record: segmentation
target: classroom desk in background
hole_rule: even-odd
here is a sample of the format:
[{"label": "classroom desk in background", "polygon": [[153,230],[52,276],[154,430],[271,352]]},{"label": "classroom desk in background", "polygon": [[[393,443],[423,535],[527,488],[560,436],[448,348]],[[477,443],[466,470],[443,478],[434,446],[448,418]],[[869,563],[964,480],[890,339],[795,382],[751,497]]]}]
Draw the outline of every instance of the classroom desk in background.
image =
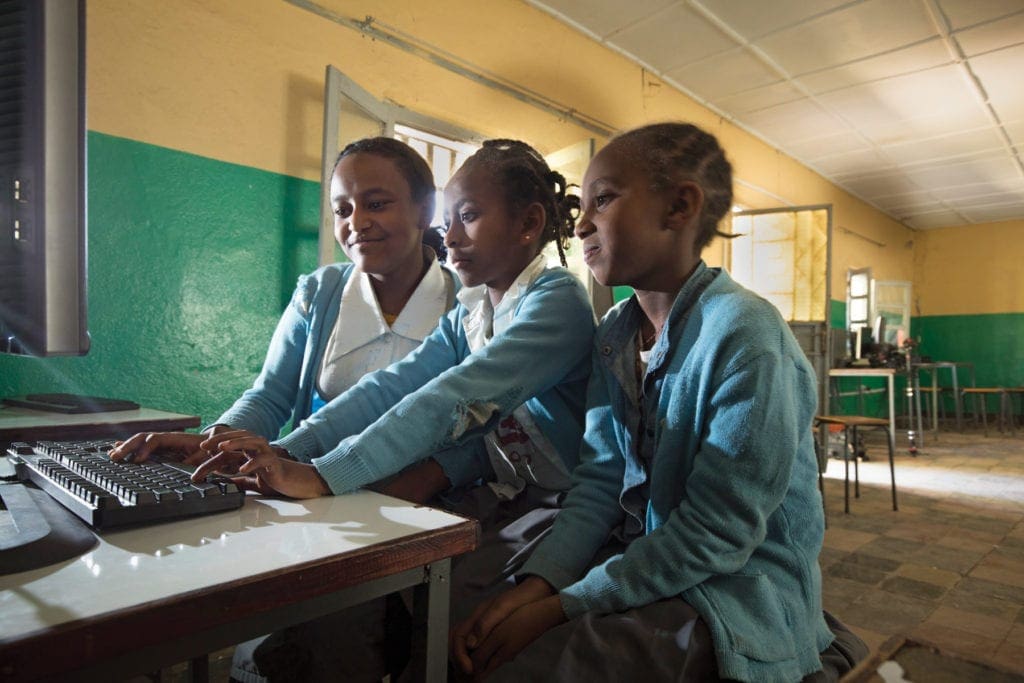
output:
[{"label": "classroom desk in background", "polygon": [[914,374],[915,390],[919,391],[920,382],[919,375],[922,370],[930,373],[931,399],[931,410],[932,432],[938,433],[938,413],[939,397],[938,380],[939,370],[945,369],[950,371],[954,403],[956,425],[957,431],[962,431],[963,411],[958,374],[958,368],[967,368],[969,375],[970,387],[975,387],[975,375],[973,363],[966,362],[934,361],[922,363],[916,363],[912,365]]},{"label": "classroom desk in background", "polygon": [[250,638],[411,586],[427,620],[425,657],[410,662],[427,681],[446,681],[450,558],[475,548],[478,536],[477,522],[372,492],[362,492],[308,500],[290,500],[250,495],[240,510],[126,530],[103,532],[92,550],[72,560],[0,578],[0,681],[50,679],[117,680],[193,659]]},{"label": "classroom desk in background", "polygon": [[[829,377],[834,379],[846,377],[884,377],[887,381],[888,412],[889,420],[889,437],[891,449],[895,452],[895,397],[894,384],[895,370],[888,368],[878,368],[865,367],[861,368],[833,368],[829,370]],[[840,411],[834,414],[841,414]]]},{"label": "classroom desk in background", "polygon": [[138,409],[97,413],[66,414],[0,404],[0,452],[5,451],[10,442],[21,441],[73,440],[108,438],[121,438],[143,431],[183,431],[200,425],[200,417],[142,407]]}]

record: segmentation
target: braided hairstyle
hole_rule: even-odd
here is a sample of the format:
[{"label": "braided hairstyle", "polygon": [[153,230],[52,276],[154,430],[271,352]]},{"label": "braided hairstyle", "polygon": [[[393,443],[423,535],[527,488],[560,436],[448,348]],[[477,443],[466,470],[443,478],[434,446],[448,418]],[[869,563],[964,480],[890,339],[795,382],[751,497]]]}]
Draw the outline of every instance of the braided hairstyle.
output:
[{"label": "braided hairstyle", "polygon": [[485,140],[482,147],[465,162],[463,169],[475,165],[483,166],[493,173],[503,192],[510,213],[516,214],[537,201],[545,210],[546,222],[538,244],[542,249],[548,242],[555,241],[562,265],[566,265],[565,251],[574,232],[575,221],[580,209],[579,196],[567,193],[568,186],[564,177],[558,172],[551,170],[541,155],[529,145],[521,141],[508,139]]},{"label": "braided hairstyle", "polygon": [[[344,157],[359,153],[371,154],[390,160],[409,185],[412,200],[418,204],[424,204],[430,216],[434,214],[436,189],[432,172],[424,158],[410,146],[396,139],[382,136],[359,139],[342,148],[334,164],[335,169]],[[438,227],[428,227],[423,234],[423,243],[433,249],[440,262],[444,262],[447,252],[443,245],[443,236]]]},{"label": "braided hairstyle", "polygon": [[715,137],[692,124],[669,122],[648,125],[623,133],[612,141],[648,171],[655,191],[664,191],[683,179],[693,181],[701,187],[704,197],[695,247],[698,253],[716,236],[731,238],[735,236],[718,230],[718,224],[731,208],[733,196],[732,183],[732,167]]}]

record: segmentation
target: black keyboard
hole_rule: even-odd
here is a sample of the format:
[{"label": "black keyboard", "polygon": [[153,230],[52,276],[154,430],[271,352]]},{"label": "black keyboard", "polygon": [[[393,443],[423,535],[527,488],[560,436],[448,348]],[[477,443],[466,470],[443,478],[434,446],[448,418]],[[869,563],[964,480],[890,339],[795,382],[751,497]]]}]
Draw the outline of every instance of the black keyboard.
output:
[{"label": "black keyboard", "polygon": [[140,464],[111,461],[106,454],[115,444],[112,440],[97,441],[15,443],[8,449],[19,480],[32,482],[80,518],[95,528],[106,528],[177,519],[238,508],[244,504],[245,493],[227,478],[214,476],[201,483],[191,482],[192,467],[151,455],[149,460]]}]

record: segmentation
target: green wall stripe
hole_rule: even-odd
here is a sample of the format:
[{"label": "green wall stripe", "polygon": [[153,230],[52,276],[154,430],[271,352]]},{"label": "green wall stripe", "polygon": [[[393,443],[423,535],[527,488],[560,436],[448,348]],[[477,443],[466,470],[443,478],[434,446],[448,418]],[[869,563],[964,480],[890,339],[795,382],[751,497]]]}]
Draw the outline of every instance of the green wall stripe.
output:
[{"label": "green wall stripe", "polygon": [[[977,386],[1024,386],[1024,313],[1006,313],[1000,314],[933,316],[914,317],[912,323],[912,335],[920,340],[920,353],[936,361],[957,361],[974,363]],[[947,373],[941,373],[939,381],[945,381]]]},{"label": "green wall stripe", "polygon": [[59,391],[132,399],[149,407],[200,415],[205,422],[216,418],[252,381],[260,369],[272,331],[299,274],[316,268],[319,187],[316,183],[90,131],[88,138],[89,266],[88,316],[93,348],[87,356],[42,359],[0,355],[0,396]]}]

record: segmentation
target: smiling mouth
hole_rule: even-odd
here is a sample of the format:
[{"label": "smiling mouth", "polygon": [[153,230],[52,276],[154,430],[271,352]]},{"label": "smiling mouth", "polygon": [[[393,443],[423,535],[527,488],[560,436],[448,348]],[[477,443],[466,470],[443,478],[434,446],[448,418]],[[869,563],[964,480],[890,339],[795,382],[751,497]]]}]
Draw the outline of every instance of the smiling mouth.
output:
[{"label": "smiling mouth", "polygon": [[360,239],[350,242],[349,246],[354,247],[367,244],[371,244],[383,242],[385,238],[372,238],[370,239]]}]

